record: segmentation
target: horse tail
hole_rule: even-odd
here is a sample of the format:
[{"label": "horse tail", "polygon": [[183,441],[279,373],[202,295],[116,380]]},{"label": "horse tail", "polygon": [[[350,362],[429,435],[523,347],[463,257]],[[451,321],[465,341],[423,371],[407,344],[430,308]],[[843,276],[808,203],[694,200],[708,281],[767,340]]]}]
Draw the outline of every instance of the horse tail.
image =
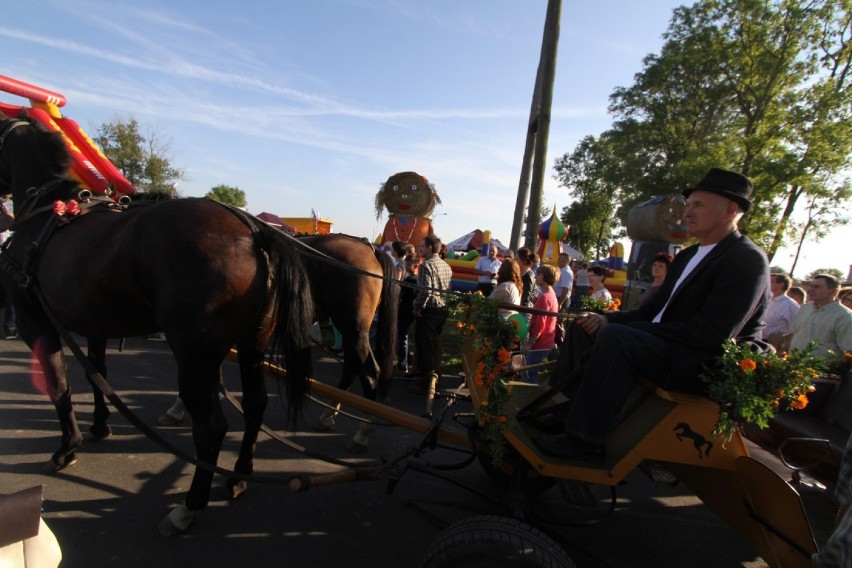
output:
[{"label": "horse tail", "polygon": [[379,367],[379,378],[378,385],[380,400],[386,395],[393,375],[393,367],[396,356],[399,301],[400,286],[398,282],[396,265],[388,255],[381,251],[375,251],[375,255],[381,266],[383,275],[382,289],[378,311],[378,320],[375,353]]},{"label": "horse tail", "polygon": [[314,305],[309,278],[301,257],[290,237],[275,229],[263,226],[260,230],[264,249],[269,255],[271,285],[275,291],[273,308],[274,328],[270,342],[270,357],[284,355],[287,374],[285,383],[288,401],[288,418],[294,425],[301,414],[303,400],[309,389],[309,379],[313,374],[311,351],[312,341],[310,333],[314,315]]}]

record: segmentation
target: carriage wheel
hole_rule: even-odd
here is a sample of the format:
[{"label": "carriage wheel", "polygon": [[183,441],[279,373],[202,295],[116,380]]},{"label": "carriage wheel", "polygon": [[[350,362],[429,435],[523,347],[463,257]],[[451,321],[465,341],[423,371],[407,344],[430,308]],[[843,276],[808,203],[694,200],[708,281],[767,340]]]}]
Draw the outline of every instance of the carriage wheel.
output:
[{"label": "carriage wheel", "polygon": [[421,563],[421,568],[510,568],[517,567],[540,568],[575,568],[574,564],[559,544],[551,538],[531,525],[514,518],[498,516],[476,516],[453,524],[439,534],[427,551]]}]

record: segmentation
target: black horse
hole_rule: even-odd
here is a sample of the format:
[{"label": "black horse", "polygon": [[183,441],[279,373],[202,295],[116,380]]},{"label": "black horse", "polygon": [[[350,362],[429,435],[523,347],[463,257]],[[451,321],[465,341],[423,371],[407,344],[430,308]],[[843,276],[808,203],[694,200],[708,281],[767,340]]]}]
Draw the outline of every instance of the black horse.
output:
[{"label": "black horse", "polygon": [[[145,206],[123,208],[108,204],[89,208],[76,182],[66,177],[68,154],[61,137],[28,121],[0,116],[0,194],[12,194],[16,217],[15,232],[2,254],[2,283],[18,312],[19,332],[43,367],[48,393],[55,406],[61,429],[61,443],[48,465],[59,470],[73,463],[83,439],[75,418],[60,339],[45,310],[49,310],[63,327],[89,338],[89,357],[103,375],[106,338],[146,335],[163,329],[178,364],[179,393],[191,416],[197,458],[215,465],[228,426],[217,397],[220,364],[232,346],[238,347],[245,414],[245,430],[235,470],[244,475],[252,472],[254,448],[268,398],[261,368],[268,345],[286,356],[290,410],[298,413],[311,371],[309,322],[314,320],[311,286],[303,264],[291,238],[249,216],[207,199],[168,200]],[[160,529],[165,535],[185,530],[208,504],[213,472],[197,466],[185,502],[164,518]],[[97,396],[92,435],[101,438],[109,435],[108,412],[102,396]]]}]

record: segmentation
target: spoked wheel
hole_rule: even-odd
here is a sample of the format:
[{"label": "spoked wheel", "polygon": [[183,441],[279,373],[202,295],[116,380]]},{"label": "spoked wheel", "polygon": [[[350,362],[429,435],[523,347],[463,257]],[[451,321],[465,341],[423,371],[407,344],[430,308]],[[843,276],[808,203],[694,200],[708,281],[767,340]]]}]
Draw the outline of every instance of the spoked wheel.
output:
[{"label": "spoked wheel", "polygon": [[476,516],[452,524],[440,534],[428,549],[421,563],[421,568],[512,568],[517,567],[540,568],[575,568],[574,564],[560,545],[538,529],[518,519],[500,516]]}]

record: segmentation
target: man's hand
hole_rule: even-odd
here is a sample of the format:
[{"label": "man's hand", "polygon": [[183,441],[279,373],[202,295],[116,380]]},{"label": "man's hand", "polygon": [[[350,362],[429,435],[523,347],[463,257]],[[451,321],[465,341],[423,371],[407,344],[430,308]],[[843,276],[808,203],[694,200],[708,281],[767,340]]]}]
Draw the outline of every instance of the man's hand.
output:
[{"label": "man's hand", "polygon": [[585,313],[576,318],[577,323],[588,335],[594,335],[604,326],[608,323],[606,317],[600,314],[590,313]]}]

